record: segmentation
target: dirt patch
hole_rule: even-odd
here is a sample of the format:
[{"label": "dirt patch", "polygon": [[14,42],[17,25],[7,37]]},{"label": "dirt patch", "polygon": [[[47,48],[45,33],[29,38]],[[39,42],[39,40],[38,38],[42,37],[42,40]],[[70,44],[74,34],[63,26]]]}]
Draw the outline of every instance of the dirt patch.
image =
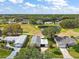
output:
[{"label": "dirt patch", "polygon": [[56,35],[61,36],[79,36],[79,32],[74,32],[73,29],[70,29],[65,32],[62,32]]}]

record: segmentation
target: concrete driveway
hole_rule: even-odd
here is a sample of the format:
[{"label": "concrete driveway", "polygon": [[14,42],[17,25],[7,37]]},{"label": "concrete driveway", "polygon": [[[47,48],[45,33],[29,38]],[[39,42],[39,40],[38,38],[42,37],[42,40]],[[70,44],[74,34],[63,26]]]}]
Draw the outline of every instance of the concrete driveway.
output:
[{"label": "concrete driveway", "polygon": [[20,50],[23,45],[23,44],[25,41],[27,37],[27,35],[23,35],[21,36],[17,39],[16,40],[14,44],[17,44],[17,43],[22,44],[21,47],[18,48],[17,45],[14,46],[16,47],[13,47],[8,44],[7,43],[7,47],[11,48],[9,47],[14,48],[14,52],[13,50],[12,53],[5,59],[14,59],[14,58]]},{"label": "concrete driveway", "polygon": [[60,48],[61,53],[62,52],[64,59],[74,59],[69,53],[66,48]]}]

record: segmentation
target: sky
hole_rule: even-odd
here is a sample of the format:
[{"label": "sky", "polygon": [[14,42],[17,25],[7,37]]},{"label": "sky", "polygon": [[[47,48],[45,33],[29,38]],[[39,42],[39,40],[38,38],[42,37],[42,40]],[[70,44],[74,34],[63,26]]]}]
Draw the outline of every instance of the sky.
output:
[{"label": "sky", "polygon": [[0,0],[0,14],[79,14],[79,0]]}]

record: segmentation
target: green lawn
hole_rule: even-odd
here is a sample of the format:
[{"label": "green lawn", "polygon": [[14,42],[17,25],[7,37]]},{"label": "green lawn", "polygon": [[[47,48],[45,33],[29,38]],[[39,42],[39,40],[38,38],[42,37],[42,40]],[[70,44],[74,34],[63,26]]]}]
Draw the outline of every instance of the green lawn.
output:
[{"label": "green lawn", "polygon": [[23,32],[25,32],[29,34],[29,35],[33,35],[37,33],[38,32],[40,32],[40,30],[34,26],[30,24],[21,24],[21,26],[23,30]]},{"label": "green lawn", "polygon": [[72,47],[68,49],[69,52],[72,57],[77,58],[79,59],[79,52],[75,51],[75,49],[73,49]]},{"label": "green lawn", "polygon": [[74,30],[72,31],[79,32],[79,28],[74,28],[76,29],[72,29]]},{"label": "green lawn", "polygon": [[21,50],[18,54],[14,59],[24,59],[26,55],[26,48],[21,48]]},{"label": "green lawn", "polygon": [[0,41],[0,58],[6,58],[11,52],[11,50],[5,49],[4,48],[6,44],[6,42],[2,41]]},{"label": "green lawn", "polygon": [[61,52],[58,48],[51,48],[47,50],[47,54],[46,53],[44,53],[49,56],[47,57],[56,58],[63,58],[63,56]]},{"label": "green lawn", "polygon": [[65,32],[69,29],[63,29],[62,27],[61,32]]},{"label": "green lawn", "polygon": [[5,58],[10,55],[11,51],[10,50],[2,49],[0,47],[0,58]]}]

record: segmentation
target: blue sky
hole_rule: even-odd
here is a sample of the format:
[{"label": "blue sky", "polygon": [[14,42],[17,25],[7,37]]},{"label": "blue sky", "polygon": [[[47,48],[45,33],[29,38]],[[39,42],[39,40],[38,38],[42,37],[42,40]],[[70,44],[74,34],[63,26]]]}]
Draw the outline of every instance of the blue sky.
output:
[{"label": "blue sky", "polygon": [[0,0],[0,14],[79,14],[79,0]]}]

